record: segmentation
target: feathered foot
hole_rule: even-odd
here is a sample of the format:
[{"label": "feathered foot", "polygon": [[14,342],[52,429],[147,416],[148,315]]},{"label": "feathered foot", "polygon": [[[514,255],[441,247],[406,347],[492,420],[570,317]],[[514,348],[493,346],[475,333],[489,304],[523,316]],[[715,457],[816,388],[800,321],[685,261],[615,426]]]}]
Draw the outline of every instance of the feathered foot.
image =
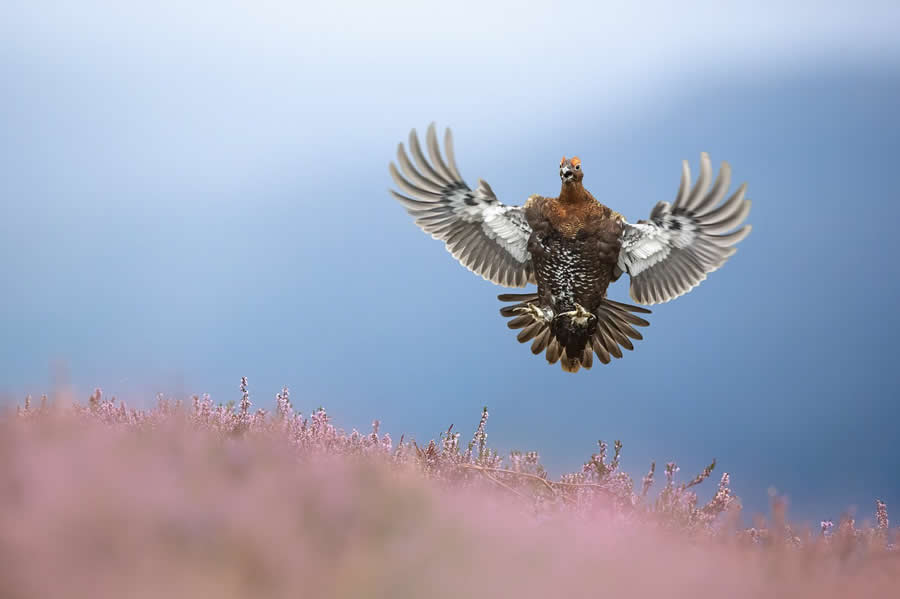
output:
[{"label": "feathered foot", "polygon": [[534,321],[544,324],[548,324],[553,318],[553,312],[551,308],[543,308],[534,303],[530,303],[523,306],[515,308],[515,313],[523,315],[527,315],[534,319]]},{"label": "feathered foot", "polygon": [[577,325],[586,325],[590,318],[595,317],[592,313],[579,304],[576,303],[576,308],[570,311],[561,313],[559,316],[570,316],[571,322]]}]

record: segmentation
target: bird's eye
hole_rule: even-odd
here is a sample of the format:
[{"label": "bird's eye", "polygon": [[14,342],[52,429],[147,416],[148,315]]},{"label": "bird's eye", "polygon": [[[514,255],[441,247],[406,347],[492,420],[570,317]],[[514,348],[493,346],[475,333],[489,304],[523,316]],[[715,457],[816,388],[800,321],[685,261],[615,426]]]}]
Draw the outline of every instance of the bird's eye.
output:
[{"label": "bird's eye", "polygon": [[577,170],[580,170],[580,164],[579,164],[575,166],[576,171]]}]

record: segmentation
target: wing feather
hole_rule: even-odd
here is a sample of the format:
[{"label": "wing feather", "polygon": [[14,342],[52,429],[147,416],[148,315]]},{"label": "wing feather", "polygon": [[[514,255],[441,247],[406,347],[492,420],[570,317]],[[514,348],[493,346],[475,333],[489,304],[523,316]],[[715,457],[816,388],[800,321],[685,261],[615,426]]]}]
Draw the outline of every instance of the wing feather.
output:
[{"label": "wing feather", "polygon": [[451,182],[443,180],[428,162],[425,158],[420,146],[416,130],[412,129],[409,136],[409,143],[410,151],[416,164],[421,172],[434,184],[442,188]]},{"label": "wing feather", "polygon": [[687,160],[682,161],[682,172],[678,194],[676,198],[675,205],[680,206],[684,203],[690,190],[690,178],[691,180],[689,164]]},{"label": "wing feather", "polygon": [[694,211],[698,213],[704,213],[721,201],[730,186],[731,174],[730,164],[723,162],[717,177],[712,189],[703,199],[699,201]]},{"label": "wing feather", "polygon": [[701,163],[700,176],[692,189],[685,205],[685,210],[696,210],[698,206],[706,195],[709,186],[712,170],[709,155],[705,152],[701,154]]},{"label": "wing feather", "polygon": [[400,189],[408,194],[424,200],[432,200],[436,201],[441,198],[441,194],[432,192],[414,185],[402,177],[393,163],[391,163],[389,167],[390,172],[394,181]]},{"label": "wing feather", "polygon": [[699,225],[707,232],[713,234],[719,234],[733,229],[744,221],[749,213],[751,206],[751,202],[745,199],[742,203],[729,212],[722,214],[718,219]]},{"label": "wing feather", "polygon": [[676,200],[671,206],[666,202],[659,202],[651,212],[650,220],[633,224],[625,222],[621,238],[622,244],[617,267],[631,276],[631,296],[635,301],[645,304],[662,303],[683,295],[705,280],[708,274],[720,268],[737,250],[735,246],[751,232],[751,225],[742,226],[751,209],[751,202],[745,198],[746,184],[742,184],[734,194],[722,203],[731,181],[731,170],[727,162],[723,164],[710,189],[712,171],[708,154],[702,153],[700,174],[694,186],[690,189],[690,169],[686,160],[682,165],[682,176]]},{"label": "wing feather", "polygon": [[457,167],[455,160],[455,156],[452,135],[448,128],[445,132],[445,137],[444,142],[447,158],[448,166],[451,172],[453,180],[462,180],[462,178]]},{"label": "wing feather", "polygon": [[400,143],[397,150],[397,158],[401,171],[416,185],[433,193],[441,194],[441,186],[426,178],[417,170],[410,160],[405,150],[404,145]]},{"label": "wing feather", "polygon": [[444,151],[446,158],[442,156],[435,127],[432,123],[428,128],[425,139],[428,158],[424,154],[415,129],[410,132],[407,153],[402,143],[397,146],[397,165],[391,163],[389,169],[391,176],[399,191],[390,190],[392,196],[400,202],[422,230],[445,243],[448,250],[462,265],[486,279],[505,286],[523,287],[534,282],[533,268],[527,246],[531,231],[522,207],[505,205],[498,201],[489,184],[479,179],[476,189],[472,190],[461,177],[456,163],[451,131],[447,128],[444,138]]},{"label": "wing feather", "polygon": [[441,155],[436,135],[435,124],[431,123],[427,129],[426,138],[429,156],[436,169],[447,182],[453,181],[454,177],[445,164]]}]

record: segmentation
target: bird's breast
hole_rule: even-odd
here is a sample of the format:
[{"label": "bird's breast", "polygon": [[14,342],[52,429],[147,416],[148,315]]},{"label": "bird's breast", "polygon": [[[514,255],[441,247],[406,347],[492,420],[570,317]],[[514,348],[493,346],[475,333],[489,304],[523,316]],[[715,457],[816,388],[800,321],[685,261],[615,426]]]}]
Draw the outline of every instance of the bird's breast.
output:
[{"label": "bird's breast", "polygon": [[555,230],[549,233],[536,235],[532,245],[532,256],[540,295],[545,298],[545,303],[551,305],[557,310],[572,310],[577,303],[592,311],[604,295],[611,278],[613,265],[608,256],[608,252],[601,249],[598,237],[587,237],[576,234],[572,239]]},{"label": "bird's breast", "polygon": [[586,202],[575,204],[568,204],[560,202],[556,202],[550,208],[547,215],[548,220],[554,229],[566,238],[574,238],[584,227],[591,214],[591,206]]}]

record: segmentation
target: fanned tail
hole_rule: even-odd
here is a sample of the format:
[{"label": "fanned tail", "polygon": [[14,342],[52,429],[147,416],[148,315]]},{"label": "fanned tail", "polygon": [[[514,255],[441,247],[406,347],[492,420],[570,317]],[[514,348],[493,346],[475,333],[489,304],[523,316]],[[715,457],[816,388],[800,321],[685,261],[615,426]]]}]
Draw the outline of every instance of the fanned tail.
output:
[{"label": "fanned tail", "polygon": [[542,311],[537,293],[517,294],[499,294],[498,300],[513,303],[500,309],[501,315],[511,319],[507,326],[512,329],[521,329],[516,338],[522,343],[531,341],[531,351],[536,355],[546,351],[546,360],[551,364],[559,362],[565,372],[577,372],[581,367],[588,369],[592,368],[594,355],[605,365],[613,358],[623,358],[622,348],[630,351],[634,349],[633,340],[640,340],[644,338],[634,327],[649,327],[649,322],[635,314],[651,314],[650,309],[622,303],[604,298],[593,314],[580,320],[568,314],[553,315],[546,311]]},{"label": "fanned tail", "polygon": [[611,357],[623,358],[621,348],[631,351],[635,348],[631,340],[643,340],[643,335],[633,327],[648,327],[650,322],[634,314],[650,314],[651,310],[641,307],[617,302],[604,298],[596,312],[598,319],[597,327],[591,341],[591,347],[601,361],[605,364],[610,362]]}]

